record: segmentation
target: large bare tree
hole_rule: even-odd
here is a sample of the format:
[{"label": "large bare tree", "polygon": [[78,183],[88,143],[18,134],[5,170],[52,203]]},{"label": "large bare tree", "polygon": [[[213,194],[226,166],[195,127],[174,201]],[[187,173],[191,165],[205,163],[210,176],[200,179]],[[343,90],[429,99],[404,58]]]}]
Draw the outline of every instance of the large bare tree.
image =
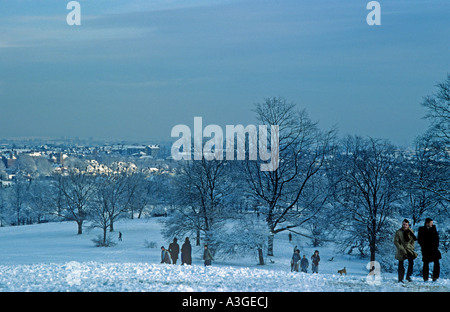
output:
[{"label": "large bare tree", "polygon": [[[248,160],[246,168],[247,178],[252,195],[260,202],[260,212],[265,218],[269,231],[267,254],[271,257],[274,253],[273,244],[275,234],[300,226],[318,213],[321,205],[302,205],[300,199],[310,185],[314,176],[318,175],[324,167],[329,149],[333,146],[334,131],[324,132],[320,131],[316,123],[312,121],[304,110],[297,110],[295,104],[291,103],[280,97],[267,98],[261,103],[256,104],[255,113],[260,124],[269,127],[274,125],[278,126],[278,133],[279,163],[275,171],[261,171],[261,159],[256,161]],[[271,138],[268,134],[268,141],[271,142]]]},{"label": "large bare tree", "polygon": [[429,120],[431,124],[426,136],[435,138],[435,146],[433,147],[436,154],[439,154],[440,161],[444,167],[438,174],[436,173],[434,178],[438,183],[432,188],[427,189],[433,192],[440,196],[447,204],[450,202],[450,148],[450,74],[448,74],[447,79],[441,82],[436,85],[437,89],[432,95],[425,97],[422,105],[427,108],[427,113],[425,117]]},{"label": "large bare tree", "polygon": [[430,131],[431,129],[432,133],[443,140],[448,148],[450,147],[450,72],[445,81],[441,82],[436,85],[437,89],[433,95],[426,96],[423,101],[422,105],[427,108],[427,113],[425,117],[431,122]]},{"label": "large bare tree", "polygon": [[370,138],[366,139],[357,136],[347,138],[333,165],[336,179],[333,184],[335,197],[333,198],[336,211],[335,220],[341,220],[341,229],[347,233],[345,241],[351,249],[357,247],[362,251],[368,246],[370,254],[370,260],[375,261],[378,242],[389,220],[396,209],[395,204],[402,195],[399,185],[400,181],[400,167],[395,152],[395,148],[388,142]]},{"label": "large bare tree", "polygon": [[78,230],[76,234],[83,234],[83,222],[88,218],[88,214],[95,188],[95,182],[93,174],[87,171],[87,165],[81,161],[77,161],[72,164],[60,179],[58,179],[58,191],[60,192],[62,201],[61,209],[57,214],[67,220],[76,221]]}]

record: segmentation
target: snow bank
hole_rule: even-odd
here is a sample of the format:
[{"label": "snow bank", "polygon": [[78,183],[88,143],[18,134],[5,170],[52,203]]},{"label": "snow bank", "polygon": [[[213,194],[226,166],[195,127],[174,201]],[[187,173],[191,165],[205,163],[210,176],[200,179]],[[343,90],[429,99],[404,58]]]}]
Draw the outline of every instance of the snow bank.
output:
[{"label": "snow bank", "polygon": [[107,263],[89,262],[81,263],[72,261],[64,264],[39,264],[10,266],[0,265],[0,291],[11,292],[99,292],[203,292],[207,291],[218,292],[334,292],[413,291],[449,291],[450,285],[447,280],[426,284],[418,280],[405,285],[396,283],[395,279],[391,278],[383,281],[378,285],[372,285],[360,276],[338,276],[330,274],[310,274],[253,268],[217,267],[206,267],[198,265],[187,266],[141,263]]},{"label": "snow bank", "polygon": [[[433,291],[448,292],[450,288],[449,279],[442,278],[437,282],[424,283],[419,276],[413,277],[413,283],[397,284],[396,274],[382,272],[380,283],[367,282],[366,260],[355,257],[337,254],[331,246],[319,248],[322,259],[318,274],[290,272],[290,260],[295,244],[309,258],[315,248],[309,246],[307,241],[300,237],[289,243],[286,235],[280,233],[275,240],[275,254],[264,267],[258,265],[256,255],[243,251],[244,256],[237,259],[216,259],[211,267],[203,267],[201,258],[202,246],[193,246],[193,266],[187,266],[160,264],[160,245],[169,246],[160,235],[161,226],[155,218],[145,220],[122,220],[116,223],[114,236],[120,230],[123,234],[123,241],[117,242],[117,246],[110,248],[96,248],[90,240],[98,234],[97,230],[87,231],[81,235],[76,235],[76,224],[68,222],[0,228],[0,292],[185,292],[368,292],[395,292],[400,291],[429,292]],[[157,248],[146,248],[144,240],[155,242]],[[347,268],[348,275],[339,276],[337,269]]]}]

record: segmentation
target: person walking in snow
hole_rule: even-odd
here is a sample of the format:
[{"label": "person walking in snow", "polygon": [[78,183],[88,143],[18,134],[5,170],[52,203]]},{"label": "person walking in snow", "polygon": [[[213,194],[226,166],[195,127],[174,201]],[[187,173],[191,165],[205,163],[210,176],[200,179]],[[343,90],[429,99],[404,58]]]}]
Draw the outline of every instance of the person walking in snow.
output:
[{"label": "person walking in snow", "polygon": [[320,260],[319,251],[317,250],[316,249],[314,253],[311,257],[312,263],[312,273],[318,273],[318,268]]},{"label": "person walking in snow", "polygon": [[190,242],[189,237],[186,237],[185,240],[184,244],[182,245],[181,252],[181,259],[182,263],[181,265],[185,264],[190,265],[192,264],[192,260],[191,253],[192,248]]},{"label": "person walking in snow", "polygon": [[178,257],[179,252],[180,250],[179,246],[177,242],[177,238],[174,238],[172,243],[169,245],[169,249],[168,249],[172,259],[173,264],[176,264]]},{"label": "person walking in snow", "polygon": [[432,262],[434,263],[432,276],[432,280],[435,281],[439,278],[440,272],[440,266],[439,259],[441,259],[441,254],[438,249],[439,243],[439,236],[435,225],[433,225],[433,220],[430,218],[426,218],[424,226],[418,228],[418,243],[420,244],[422,252],[423,270],[423,277],[424,281],[427,281],[429,277],[429,263]]},{"label": "person walking in snow", "polygon": [[210,251],[208,247],[209,246],[205,244],[204,247],[204,253],[203,257],[204,263],[205,266],[209,266],[211,265],[211,261],[214,260]]},{"label": "person walking in snow", "polygon": [[294,252],[294,253],[291,260],[291,272],[296,271],[294,272],[298,272],[299,270],[300,260],[301,262],[300,254],[298,253],[300,253],[299,249],[296,249]]},{"label": "person walking in snow", "polygon": [[402,227],[396,231],[394,239],[394,243],[397,249],[395,257],[399,262],[398,267],[398,281],[399,283],[403,282],[404,274],[405,274],[404,261],[408,259],[408,269],[406,273],[406,280],[411,282],[411,276],[413,272],[414,259],[417,257],[417,253],[414,250],[415,246],[415,242],[417,239],[412,230],[407,219],[404,219],[402,223]]},{"label": "person walking in snow", "polygon": [[161,263],[163,263],[170,264],[171,262],[169,253],[164,247],[163,245],[161,248]]},{"label": "person walking in snow", "polygon": [[303,255],[303,259],[302,257],[300,264],[301,270],[301,272],[307,273],[307,268],[309,267],[309,263],[306,257],[306,255]]}]

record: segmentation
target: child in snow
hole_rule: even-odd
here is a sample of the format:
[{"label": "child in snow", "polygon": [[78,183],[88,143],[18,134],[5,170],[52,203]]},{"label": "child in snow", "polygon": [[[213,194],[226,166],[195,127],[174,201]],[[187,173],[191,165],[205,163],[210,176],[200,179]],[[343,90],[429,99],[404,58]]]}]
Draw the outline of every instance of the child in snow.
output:
[{"label": "child in snow", "polygon": [[312,273],[318,273],[318,268],[320,260],[319,251],[317,250],[316,249],[314,253],[311,257],[312,263]]},{"label": "child in snow", "polygon": [[161,263],[165,263],[170,264],[171,262],[169,253],[164,247],[163,245],[161,248]]},{"label": "child in snow", "polygon": [[204,265],[207,266],[211,265],[211,261],[214,260],[207,245],[204,245],[204,253],[203,257],[204,261]]},{"label": "child in snow", "polygon": [[309,263],[306,257],[306,255],[303,255],[303,257],[300,263],[301,271],[302,272],[307,273],[307,268],[309,267]]}]

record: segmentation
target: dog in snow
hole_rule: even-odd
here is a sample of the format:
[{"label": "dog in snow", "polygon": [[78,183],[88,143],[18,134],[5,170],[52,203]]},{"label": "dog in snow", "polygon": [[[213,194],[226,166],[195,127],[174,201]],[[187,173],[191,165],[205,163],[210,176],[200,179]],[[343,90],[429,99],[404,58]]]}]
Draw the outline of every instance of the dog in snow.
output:
[{"label": "dog in snow", "polygon": [[347,275],[347,272],[345,266],[343,269],[336,271],[342,276],[343,274]]}]

